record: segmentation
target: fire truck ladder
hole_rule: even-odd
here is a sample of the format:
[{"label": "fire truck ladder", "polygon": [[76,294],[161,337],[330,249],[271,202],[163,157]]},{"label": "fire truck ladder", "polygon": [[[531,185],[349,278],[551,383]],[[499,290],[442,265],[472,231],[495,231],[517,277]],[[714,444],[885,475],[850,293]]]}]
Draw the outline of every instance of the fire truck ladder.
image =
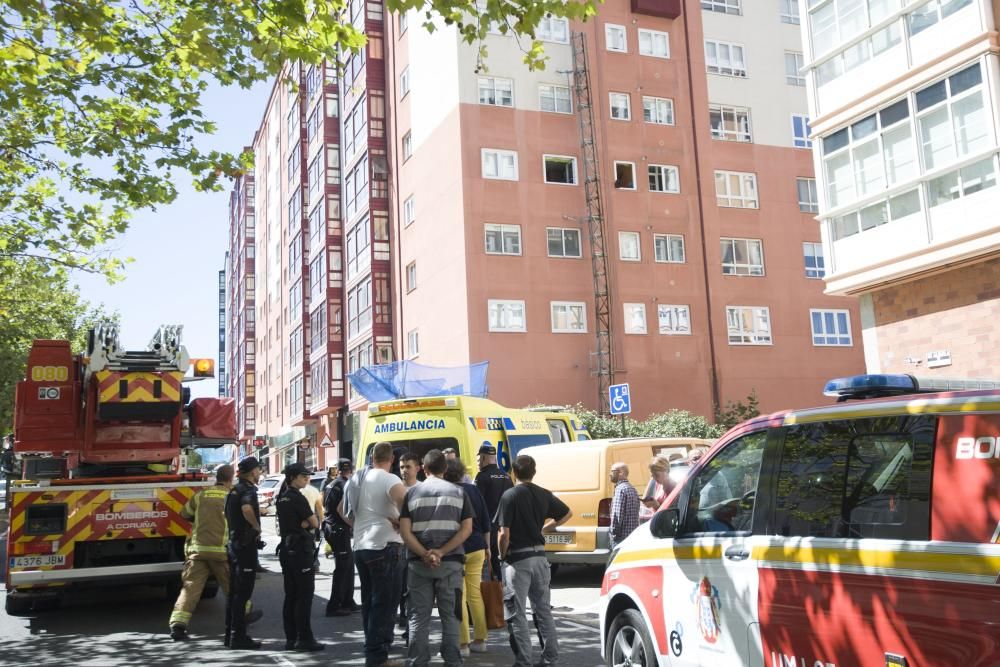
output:
[{"label": "fire truck ladder", "polygon": [[582,158],[582,172],[587,209],[586,218],[588,224],[594,287],[597,350],[595,355],[599,410],[603,415],[609,412],[609,388],[614,382],[612,310],[611,306],[609,265],[607,254],[607,232],[602,203],[600,183],[601,173],[599,168],[591,90],[584,33],[578,32],[572,35],[574,92],[581,137]]}]

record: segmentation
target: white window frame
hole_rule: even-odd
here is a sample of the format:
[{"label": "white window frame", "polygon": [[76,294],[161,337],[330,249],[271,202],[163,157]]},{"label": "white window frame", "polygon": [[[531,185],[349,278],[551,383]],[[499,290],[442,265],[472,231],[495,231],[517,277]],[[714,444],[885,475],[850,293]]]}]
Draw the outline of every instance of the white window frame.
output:
[{"label": "white window frame", "polygon": [[[764,255],[762,240],[752,238],[720,237],[720,263],[723,275],[743,277],[762,277],[766,275],[765,266],[766,261]],[[725,253],[722,248],[723,244],[732,248],[732,262],[725,261]],[[743,255],[747,260],[744,262],[737,261],[739,246],[743,247]],[[755,246],[759,264],[751,261],[752,250]]]},{"label": "white window frame", "polygon": [[399,76],[399,82],[400,100],[406,97],[410,91],[410,79],[409,68],[407,65],[401,72]]},{"label": "white window frame", "polygon": [[[569,86],[547,83],[542,83],[538,85],[539,93],[539,110],[546,113],[573,114],[573,107],[572,91]],[[544,108],[543,100],[550,97],[552,101],[552,109],[548,109]],[[560,110],[559,103],[564,100],[568,108],[565,110]],[[558,93],[565,92],[565,98]]]},{"label": "white window frame", "polygon": [[[508,108],[514,108],[514,84],[513,79],[500,77],[488,76],[479,76],[477,86],[479,105],[494,106]],[[509,97],[509,103],[501,103],[503,93],[507,93]],[[486,101],[484,101],[484,89],[487,93]],[[491,94],[493,102],[488,101]],[[508,89],[503,89],[504,84]]]},{"label": "white window frame", "polygon": [[[648,321],[646,317],[646,312],[645,303],[627,302],[623,304],[623,330],[626,335],[644,335],[648,333]],[[640,327],[632,325],[630,315],[635,313],[641,313],[642,323]]]},{"label": "white window frame", "polygon": [[[583,242],[581,230],[576,228],[552,227],[546,227],[546,251],[548,257],[557,258],[568,258],[577,259],[582,258],[583,254],[582,247]],[[566,254],[566,232],[571,232],[577,234],[577,243],[579,250],[579,254],[573,255]],[[563,252],[562,254],[551,254],[549,244],[550,240],[549,237],[550,233],[555,231],[560,232],[560,241]]]},{"label": "white window frame", "polygon": [[[809,116],[804,114],[791,114],[792,136],[792,143],[794,148],[800,148],[811,149],[812,145],[812,141],[808,135],[811,133]],[[800,129],[805,133],[801,135],[799,133]]]},{"label": "white window frame", "polygon": [[417,280],[416,261],[412,261],[405,266],[406,289],[407,293],[414,291],[417,287]]},{"label": "white window frame", "polygon": [[[653,256],[656,263],[676,263],[681,264],[686,262],[686,248],[684,236],[679,234],[654,234]],[[680,257],[673,256],[672,248],[674,247],[672,242],[680,240]],[[658,249],[662,245],[665,249],[665,253],[661,254]],[[656,241],[663,241],[659,246]]]},{"label": "white window frame", "polygon": [[704,10],[733,15],[742,15],[742,0],[701,0],[701,8]]},{"label": "white window frame", "polygon": [[[796,191],[800,212],[817,214],[819,210],[817,183],[815,178],[805,177],[796,177]],[[805,186],[807,198],[803,200],[802,193],[802,185]]]},{"label": "white window frame", "polygon": [[[670,59],[670,52],[669,33],[661,31],[640,28],[638,31],[638,49],[640,55],[645,56],[666,59]],[[665,48],[662,53],[657,53],[656,44],[657,38],[662,38],[663,42]],[[649,48],[644,50],[643,45],[643,36],[648,37]]]},{"label": "white window frame", "polygon": [[[715,182],[717,203],[718,207],[759,209],[759,194],[757,187],[756,174],[751,172],[740,172],[721,170],[715,170]],[[729,188],[731,184],[730,179],[733,175],[738,179],[739,191],[735,193],[731,192]],[[725,176],[726,192],[719,192],[719,176]],[[729,203],[723,203],[724,199]]]},{"label": "white window frame", "polygon": [[[482,176],[484,179],[518,181],[518,155],[517,151],[503,149],[481,148],[481,160]],[[513,158],[512,175],[502,176],[501,161],[502,158]],[[495,175],[488,175],[486,161],[490,155],[496,160],[497,172]]]},{"label": "white window frame", "polygon": [[[627,28],[623,25],[613,24],[609,23],[605,25],[605,36],[606,50],[610,52],[621,53],[628,53],[628,47]],[[612,34],[620,35],[621,41],[621,46],[612,46],[613,39]]]},{"label": "white window frame", "polygon": [[[631,97],[629,93],[613,91],[609,93],[609,112],[611,120],[627,121],[631,121]],[[616,116],[616,109],[624,110],[624,115],[622,115],[620,110]],[[624,99],[624,107],[619,104]]]},{"label": "white window frame", "polygon": [[419,329],[413,329],[407,332],[407,358],[410,359],[417,358],[420,352],[419,345]]},{"label": "white window frame", "polygon": [[[576,186],[579,182],[579,174],[577,160],[575,156],[548,154],[543,154],[542,158],[543,162],[543,167],[542,174],[544,183],[565,186]],[[564,164],[571,164],[573,180],[568,182],[552,181],[548,180],[547,165],[550,160]]]},{"label": "white window frame", "polygon": [[[641,262],[641,235],[639,232],[629,231],[619,231],[618,234],[619,256],[620,261],[629,262]],[[626,257],[624,253],[625,247],[622,240],[626,238],[634,238],[636,253],[634,257]]]},{"label": "white window frame", "polygon": [[784,55],[786,84],[796,86],[806,86],[806,81],[805,76],[801,73],[805,63],[803,54],[799,52],[784,51]]},{"label": "white window frame", "polygon": [[542,41],[565,44],[569,42],[569,24],[568,19],[562,17],[548,16],[543,16],[536,27],[535,32],[535,38]]},{"label": "white window frame", "polygon": [[[675,304],[657,304],[658,331],[660,335],[691,335],[690,308],[688,305]],[[682,320],[686,321],[687,327],[683,327]],[[666,327],[664,323],[665,316],[668,320]],[[676,322],[672,327],[671,322]]]},{"label": "white window frame", "polygon": [[797,0],[779,0],[780,6],[780,16],[781,22],[794,25],[799,25],[801,21],[799,9]]},{"label": "white window frame", "polygon": [[[710,128],[712,138],[716,140],[749,143],[753,143],[753,135],[750,108],[718,104],[709,104]],[[718,123],[714,122],[713,114],[718,114]]]},{"label": "white window frame", "polygon": [[[673,165],[647,164],[647,178],[650,192],[659,193],[680,194],[679,168]],[[654,179],[661,180],[664,184],[664,189],[653,189],[653,183]],[[670,187],[671,181],[675,187]]]},{"label": "white window frame", "polygon": [[[853,347],[853,336],[851,330],[850,311],[845,309],[810,309],[810,324],[812,345],[816,347]],[[826,331],[827,315],[832,315],[835,332]],[[820,323],[823,330],[817,333],[815,315],[820,315]],[[847,342],[828,342],[832,339],[842,339],[847,338]],[[846,332],[839,331],[842,323],[846,325]],[[823,342],[817,342],[818,338],[826,340]],[[843,315],[843,322],[839,319]]]},{"label": "white window frame", "polygon": [[403,136],[401,140],[401,152],[403,163],[412,158],[413,152],[412,133],[408,130]]},{"label": "white window frame", "polygon": [[627,187],[614,185],[614,189],[619,190],[633,191],[637,190],[638,181],[635,162],[615,160],[613,164],[615,179],[612,183],[617,183],[617,171],[618,165],[630,165],[632,172],[632,187]]},{"label": "white window frame", "polygon": [[[487,255],[510,256],[521,256],[523,253],[523,242],[520,225],[514,224],[490,223],[484,223],[484,250]],[[487,237],[490,231],[500,235],[499,251],[491,251],[487,242]],[[517,252],[506,252],[508,234],[514,234],[517,239]]]},{"label": "white window frame", "polygon": [[[568,333],[572,334],[583,333],[587,333],[588,329],[587,324],[586,302],[562,301],[550,301],[550,320],[552,333]],[[566,312],[567,323],[571,319],[569,315],[569,309],[579,309],[580,313],[579,320],[583,328],[559,328],[556,321],[557,315],[557,309],[564,309]]]},{"label": "white window frame", "polygon": [[[769,306],[738,306],[726,306],[727,324],[727,336],[729,345],[736,346],[768,346],[773,345],[773,328],[770,318]],[[741,316],[740,327],[734,330],[731,324],[734,315],[745,315],[748,310],[753,324],[750,329],[744,329]],[[766,322],[766,327],[757,328],[760,323],[761,315]]]},{"label": "white window frame", "polygon": [[405,199],[403,203],[403,217],[404,227],[410,226],[415,220],[415,195],[411,195]]},{"label": "white window frame", "polygon": [[643,114],[643,119],[646,123],[662,125],[675,125],[674,104],[672,99],[650,96],[642,96]]},{"label": "white window frame", "polygon": [[[523,333],[527,331],[526,313],[525,300],[488,299],[488,329],[490,332],[505,333]],[[500,322],[494,323],[493,312],[494,314],[494,308],[498,319],[502,317],[504,308],[520,309],[520,314],[521,326],[501,326]]]},{"label": "white window frame", "polygon": [[[803,242],[803,257],[805,277],[809,279],[823,279],[825,276],[825,259],[822,242]],[[822,261],[823,267],[816,266],[808,267],[807,260],[811,257],[814,259],[814,263],[818,264],[815,260],[818,259]]]},{"label": "white window frame", "polygon": [[[739,78],[748,78],[748,68],[745,45],[741,44],[719,40],[705,39],[705,47],[706,67],[709,74]],[[728,56],[723,57],[723,50]]]}]

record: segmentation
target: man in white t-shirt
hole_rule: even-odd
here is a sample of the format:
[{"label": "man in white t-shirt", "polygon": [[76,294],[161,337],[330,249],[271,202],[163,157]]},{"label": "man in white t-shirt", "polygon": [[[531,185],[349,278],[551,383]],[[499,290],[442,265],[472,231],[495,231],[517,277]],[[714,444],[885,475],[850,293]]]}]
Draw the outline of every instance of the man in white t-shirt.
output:
[{"label": "man in white t-shirt", "polygon": [[400,598],[403,571],[402,540],[398,532],[399,513],[405,493],[405,488],[400,478],[390,472],[394,456],[392,445],[383,441],[374,445],[372,452],[372,466],[352,477],[345,487],[345,501],[339,509],[349,523],[353,513],[354,554],[361,586],[362,616],[365,635],[365,651],[366,667],[402,667],[405,663],[400,660],[389,660],[388,651],[393,639],[393,629],[396,607]]}]

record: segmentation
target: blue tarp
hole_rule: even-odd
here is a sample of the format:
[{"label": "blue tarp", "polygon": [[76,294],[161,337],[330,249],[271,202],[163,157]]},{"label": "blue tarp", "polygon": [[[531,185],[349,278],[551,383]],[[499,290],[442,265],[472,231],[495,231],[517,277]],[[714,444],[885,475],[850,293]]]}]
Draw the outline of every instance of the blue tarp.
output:
[{"label": "blue tarp", "polygon": [[348,374],[348,378],[353,388],[370,402],[427,396],[462,395],[485,397],[487,393],[487,378],[488,362],[484,362],[456,367],[438,367],[426,366],[405,360],[379,365],[369,366]]}]

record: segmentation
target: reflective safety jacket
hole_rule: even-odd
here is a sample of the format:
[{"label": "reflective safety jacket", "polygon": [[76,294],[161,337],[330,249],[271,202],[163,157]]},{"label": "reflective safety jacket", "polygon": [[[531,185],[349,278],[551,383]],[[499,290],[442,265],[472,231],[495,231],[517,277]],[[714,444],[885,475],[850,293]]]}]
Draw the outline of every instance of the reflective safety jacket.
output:
[{"label": "reflective safety jacket", "polygon": [[196,555],[202,559],[227,560],[228,527],[224,511],[228,490],[223,486],[218,484],[198,492],[190,499],[181,510],[181,515],[193,522],[192,532],[186,543],[186,555],[190,557]]}]

